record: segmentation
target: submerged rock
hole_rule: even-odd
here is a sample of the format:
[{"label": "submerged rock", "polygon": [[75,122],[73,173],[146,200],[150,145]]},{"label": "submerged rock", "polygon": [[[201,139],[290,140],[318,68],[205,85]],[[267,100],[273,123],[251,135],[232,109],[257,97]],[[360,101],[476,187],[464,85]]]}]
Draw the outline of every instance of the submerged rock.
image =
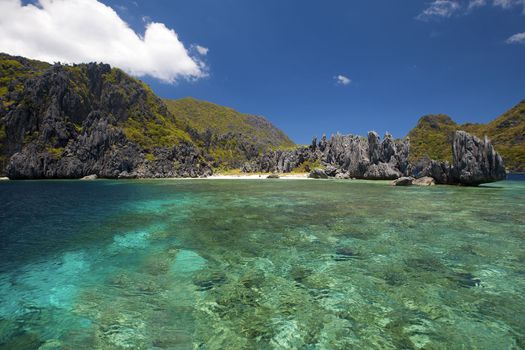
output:
[{"label": "submerged rock", "polygon": [[335,262],[336,261],[345,261],[351,259],[357,258],[359,256],[358,255],[354,250],[349,247],[345,246],[341,246],[336,249],[336,253],[334,257]]},{"label": "submerged rock", "polygon": [[204,291],[209,290],[219,285],[223,284],[226,280],[226,276],[223,271],[217,270],[206,270],[199,271],[193,278],[193,283],[197,286],[200,291]]},{"label": "submerged rock", "polygon": [[466,273],[462,272],[460,273],[456,273],[450,277],[449,278],[450,281],[457,283],[458,286],[465,288],[469,288],[476,287],[481,285],[481,281],[479,278],[475,278],[471,273]]}]

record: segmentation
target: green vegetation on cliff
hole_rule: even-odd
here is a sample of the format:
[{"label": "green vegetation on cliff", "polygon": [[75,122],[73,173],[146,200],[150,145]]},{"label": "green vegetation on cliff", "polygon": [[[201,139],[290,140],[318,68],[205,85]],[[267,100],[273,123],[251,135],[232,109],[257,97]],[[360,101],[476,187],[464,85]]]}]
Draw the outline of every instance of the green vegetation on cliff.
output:
[{"label": "green vegetation on cliff", "polygon": [[486,136],[492,141],[497,151],[503,156],[507,170],[521,172],[525,171],[525,99],[499,117],[486,124],[475,124],[469,123],[461,125],[455,123],[450,117],[443,115],[437,115],[425,116],[420,119],[416,127],[410,131],[408,135],[411,141],[411,159],[415,160],[428,155],[432,159],[451,161],[452,157],[451,141],[454,131],[459,130],[463,130],[481,138]]},{"label": "green vegetation on cliff", "polygon": [[451,149],[452,139],[455,130],[459,127],[449,116],[443,115],[428,115],[422,117],[415,128],[411,130],[408,135],[410,138],[410,150],[411,160],[414,161],[424,156],[427,156],[433,159],[441,160],[452,161],[452,153]]},{"label": "green vegetation on cliff", "polygon": [[3,98],[10,91],[20,92],[22,90],[24,81],[27,79],[43,73],[46,69],[50,67],[50,64],[34,60],[18,57],[11,56],[0,52],[0,97],[3,105],[8,105],[11,101]]}]

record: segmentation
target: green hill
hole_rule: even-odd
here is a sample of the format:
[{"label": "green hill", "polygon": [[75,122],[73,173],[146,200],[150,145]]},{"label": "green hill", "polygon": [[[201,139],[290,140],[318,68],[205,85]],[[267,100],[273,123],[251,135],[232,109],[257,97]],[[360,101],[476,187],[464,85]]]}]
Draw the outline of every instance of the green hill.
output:
[{"label": "green hill", "polygon": [[516,172],[521,172],[525,171],[525,99],[499,117],[486,124],[475,124],[469,123],[461,125],[457,124],[449,117],[445,115],[430,115],[422,117],[415,128],[410,131],[408,135],[411,141],[411,158],[414,160],[427,156],[433,159],[452,161],[451,139],[455,130],[463,130],[482,138],[486,136],[491,140],[497,150],[503,157],[508,170]]},{"label": "green hill", "polygon": [[217,105],[212,103],[191,98],[184,98],[177,100],[164,100],[170,112],[178,119],[186,123],[188,130],[194,130],[193,137],[211,155],[224,167],[239,167],[247,160],[263,152],[271,149],[288,148],[295,146],[285,133],[277,128],[265,118],[258,116],[243,114],[233,109]]}]

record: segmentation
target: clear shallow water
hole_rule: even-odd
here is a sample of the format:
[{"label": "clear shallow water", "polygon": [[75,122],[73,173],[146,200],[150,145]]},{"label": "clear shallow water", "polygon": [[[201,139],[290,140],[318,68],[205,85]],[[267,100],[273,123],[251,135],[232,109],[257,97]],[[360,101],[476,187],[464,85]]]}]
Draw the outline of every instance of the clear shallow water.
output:
[{"label": "clear shallow water", "polygon": [[0,349],[251,349],[256,348],[337,349],[360,348],[393,349],[525,349],[525,181],[506,181],[479,188],[437,186],[430,188],[391,188],[386,182],[277,180],[183,180],[153,181],[45,181],[0,183]]}]

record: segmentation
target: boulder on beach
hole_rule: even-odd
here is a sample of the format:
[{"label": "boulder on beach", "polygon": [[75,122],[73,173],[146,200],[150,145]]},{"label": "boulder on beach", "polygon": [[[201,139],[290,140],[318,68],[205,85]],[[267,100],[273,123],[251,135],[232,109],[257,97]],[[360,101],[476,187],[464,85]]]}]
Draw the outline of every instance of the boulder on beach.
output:
[{"label": "boulder on beach", "polygon": [[412,177],[401,177],[391,182],[391,185],[394,186],[411,186],[413,183],[415,179]]},{"label": "boulder on beach", "polygon": [[335,176],[336,179],[350,179],[350,175],[348,173],[344,172],[339,172],[341,173],[337,173]]},{"label": "boulder on beach", "polygon": [[82,177],[80,180],[95,180],[99,177],[97,175],[93,174],[94,175],[90,175]]},{"label": "boulder on beach", "polygon": [[278,179],[280,178],[279,175],[274,173],[275,174],[271,174],[267,176],[267,179]]},{"label": "boulder on beach", "polygon": [[318,169],[314,169],[309,173],[308,177],[310,178],[317,179],[327,179],[328,177],[329,176],[325,173],[324,169],[322,169],[316,168]]},{"label": "boulder on beach", "polygon": [[424,177],[418,178],[414,180],[412,184],[418,186],[431,186],[435,185],[435,181],[434,178],[426,176]]}]

